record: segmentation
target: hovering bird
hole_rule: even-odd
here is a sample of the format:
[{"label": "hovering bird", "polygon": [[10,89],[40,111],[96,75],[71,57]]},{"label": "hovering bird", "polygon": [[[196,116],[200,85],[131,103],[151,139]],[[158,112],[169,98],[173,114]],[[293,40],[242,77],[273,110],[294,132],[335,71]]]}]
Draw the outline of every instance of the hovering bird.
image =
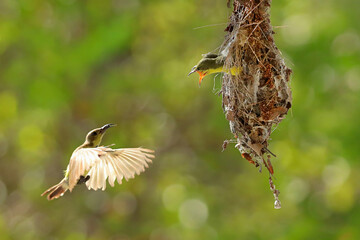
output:
[{"label": "hovering bird", "polygon": [[188,75],[188,76],[195,72],[199,73],[199,85],[201,85],[202,80],[206,75],[214,73],[218,73],[223,72],[228,73],[234,75],[236,75],[240,73],[239,69],[233,66],[230,70],[225,68],[224,67],[226,56],[222,54],[208,53],[202,55],[202,59],[198,62],[198,64],[193,67]]},{"label": "hovering bird", "polygon": [[47,200],[52,200],[60,197],[68,190],[72,191],[77,184],[85,183],[88,189],[100,189],[105,190],[106,186],[106,180],[108,179],[109,184],[113,187],[116,178],[119,184],[121,184],[124,177],[127,180],[135,177],[135,174],[139,174],[145,170],[148,166],[152,161],[154,151],[143,148],[127,148],[113,149],[109,147],[99,146],[104,135],[107,129],[117,125],[113,124],[107,124],[100,128],[97,128],[89,132],[86,137],[85,142],[77,148],[75,150],[70,158],[70,162],[65,173],[64,179],[44,192],[41,196],[47,195]]}]

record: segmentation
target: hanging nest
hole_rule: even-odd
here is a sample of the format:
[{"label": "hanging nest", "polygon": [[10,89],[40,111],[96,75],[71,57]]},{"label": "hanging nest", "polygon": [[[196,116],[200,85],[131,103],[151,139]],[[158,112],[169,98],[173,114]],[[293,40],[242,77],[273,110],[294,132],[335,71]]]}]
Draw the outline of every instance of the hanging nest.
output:
[{"label": "hanging nest", "polygon": [[291,90],[289,86],[290,76],[292,72],[285,64],[280,52],[276,46],[273,37],[274,33],[270,24],[270,10],[271,0],[234,0],[232,13],[229,24],[225,30],[227,34],[221,48],[222,55],[226,55],[225,68],[230,69],[234,67],[239,68],[241,72],[236,75],[224,74],[222,85],[223,109],[230,124],[230,128],[236,139],[236,147],[241,153],[243,157],[260,169],[264,165],[269,172],[270,188],[275,198],[275,208],[280,208],[281,204],[278,198],[279,192],[274,186],[272,178],[274,171],[270,161],[271,156],[275,156],[268,148],[268,143],[273,128],[283,120],[292,104]]}]

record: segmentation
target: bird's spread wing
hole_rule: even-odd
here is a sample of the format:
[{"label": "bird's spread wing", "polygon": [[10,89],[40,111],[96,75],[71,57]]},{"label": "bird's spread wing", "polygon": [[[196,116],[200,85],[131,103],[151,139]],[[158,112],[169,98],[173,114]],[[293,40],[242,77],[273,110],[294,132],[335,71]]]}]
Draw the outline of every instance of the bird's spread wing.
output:
[{"label": "bird's spread wing", "polygon": [[77,150],[72,154],[68,168],[69,188],[70,192],[74,188],[81,176],[82,176],[86,173],[97,163],[101,161],[100,157],[99,156],[103,154],[102,151],[97,148],[83,148],[78,150]]},{"label": "bird's spread wing", "polygon": [[96,148],[87,148],[81,149],[74,153],[70,161],[69,184],[70,191],[76,185],[79,178],[86,173],[91,178],[86,182],[87,188],[96,190],[99,189],[105,190],[106,186],[106,179],[108,179],[109,185],[114,186],[115,178],[120,185],[124,177],[127,180],[135,177],[135,174],[139,174],[145,170],[154,157],[152,150],[141,148],[132,148],[114,149],[103,147]]}]

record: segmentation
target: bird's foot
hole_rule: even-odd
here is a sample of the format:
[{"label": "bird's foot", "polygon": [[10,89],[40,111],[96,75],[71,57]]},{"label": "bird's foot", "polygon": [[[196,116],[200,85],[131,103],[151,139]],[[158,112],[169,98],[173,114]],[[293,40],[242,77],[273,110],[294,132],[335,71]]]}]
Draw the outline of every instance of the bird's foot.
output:
[{"label": "bird's foot", "polygon": [[80,176],[80,178],[77,183],[79,185],[83,183],[86,183],[90,178],[90,177],[88,174],[86,177],[82,176]]}]

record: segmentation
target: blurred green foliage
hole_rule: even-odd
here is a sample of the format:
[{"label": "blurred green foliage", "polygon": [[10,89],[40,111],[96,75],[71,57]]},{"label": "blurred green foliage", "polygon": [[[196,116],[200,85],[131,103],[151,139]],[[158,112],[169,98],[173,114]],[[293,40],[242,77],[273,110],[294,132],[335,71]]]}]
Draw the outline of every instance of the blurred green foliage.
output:
[{"label": "blurred green foliage", "polygon": [[[199,90],[195,76],[185,77],[203,53],[214,50],[221,44],[230,10],[226,8],[226,1],[204,0],[138,0],[86,1],[64,0],[0,0],[0,239],[123,239],[177,240],[184,239],[360,239],[360,170],[359,166],[360,70],[360,2],[347,0],[343,1],[273,1],[272,17],[277,45],[294,73],[292,77],[293,101],[292,111],[273,133],[270,148],[278,156],[274,161],[276,185],[281,190],[282,210],[274,210],[266,172],[259,174],[257,169],[241,158],[240,153],[231,145],[221,153],[222,140],[232,138],[222,110],[220,97],[215,94],[221,87],[221,77],[207,77]],[[132,147],[143,146],[157,150],[157,158],[147,171],[133,180],[103,191],[89,191],[83,186],[57,200],[50,202],[39,196],[45,189],[59,181],[73,151],[80,144],[89,130],[109,122],[119,124],[105,135],[104,144],[116,143],[118,147]]]}]

